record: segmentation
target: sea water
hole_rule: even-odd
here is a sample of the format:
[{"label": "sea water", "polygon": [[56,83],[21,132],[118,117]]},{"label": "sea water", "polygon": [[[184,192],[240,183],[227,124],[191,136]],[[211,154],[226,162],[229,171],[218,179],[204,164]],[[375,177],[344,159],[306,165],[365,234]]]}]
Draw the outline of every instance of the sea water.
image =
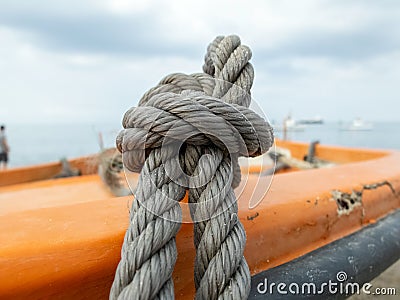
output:
[{"label": "sea water", "polygon": [[73,158],[90,154],[97,153],[100,151],[100,133],[102,137],[104,147],[115,147],[115,138],[121,128],[118,124],[89,124],[72,124],[7,124],[6,131],[7,139],[10,147],[9,160],[9,167],[17,167],[48,162],[58,161],[63,158]]},{"label": "sea water", "polygon": [[[100,151],[99,138],[100,132],[105,147],[115,147],[115,137],[121,129],[121,124],[115,124],[100,123],[94,124],[75,124],[7,124],[6,132],[11,151],[9,155],[9,167],[15,167],[48,162],[60,160],[62,158],[72,158],[99,152]],[[319,125],[307,125],[303,131],[295,132],[288,132],[286,137],[290,140],[308,142],[318,140],[321,144],[368,148],[385,149],[400,149],[400,122],[384,122],[374,123],[371,131],[342,131],[343,124],[339,122],[329,122]],[[282,138],[282,132],[275,132],[276,137]]]},{"label": "sea water", "polygon": [[[310,142],[316,140],[320,141],[321,144],[331,145],[335,145],[351,147],[371,148],[378,149],[400,149],[400,122],[378,122],[372,123],[373,127],[372,130],[360,130],[356,131],[342,130],[352,122],[329,122],[324,124],[306,125],[303,131],[286,132],[288,140]],[[282,138],[282,132],[276,132],[275,136]]]}]

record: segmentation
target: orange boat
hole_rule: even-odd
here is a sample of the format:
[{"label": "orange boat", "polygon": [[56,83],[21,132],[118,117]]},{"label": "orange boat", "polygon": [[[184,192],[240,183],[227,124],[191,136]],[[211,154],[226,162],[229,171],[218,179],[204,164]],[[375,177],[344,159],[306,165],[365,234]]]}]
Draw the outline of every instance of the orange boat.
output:
[{"label": "orange boat", "polygon": [[[314,153],[318,159],[336,164],[328,168],[312,168],[305,170],[291,167],[273,176],[259,175],[272,166],[258,163],[241,168],[243,173],[249,173],[241,191],[238,195],[240,220],[245,226],[247,237],[245,255],[252,274],[252,288],[250,297],[256,298],[275,295],[266,286],[266,280],[284,283],[291,281],[321,283],[329,279],[342,281],[337,275],[342,272],[355,282],[366,283],[400,258],[400,151],[392,151],[345,148],[317,145]],[[52,163],[24,168],[11,169],[0,173],[0,299],[107,299],[119,258],[124,235],[128,226],[130,202],[134,201],[132,196],[115,197],[99,176],[92,162],[98,158],[93,156],[70,160],[71,167],[80,170],[81,176],[65,178],[54,178],[62,169],[61,163]],[[183,224],[177,237],[178,259],[174,273],[176,299],[192,299],[194,294],[193,274],[194,252],[191,224]],[[289,150],[292,158],[301,161],[308,152],[308,144],[283,141],[276,141],[277,146]],[[249,203],[250,199],[258,199],[256,203]]]}]

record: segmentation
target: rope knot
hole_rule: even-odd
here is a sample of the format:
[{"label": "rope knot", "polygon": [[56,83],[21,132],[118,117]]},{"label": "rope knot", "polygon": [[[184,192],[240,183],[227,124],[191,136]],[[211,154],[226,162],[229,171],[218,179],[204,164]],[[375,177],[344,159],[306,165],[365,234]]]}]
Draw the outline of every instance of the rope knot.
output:
[{"label": "rope knot", "polygon": [[266,121],[251,110],[241,105],[228,103],[199,91],[185,90],[179,93],[165,92],[153,95],[150,99],[142,104],[127,111],[123,119],[123,129],[117,139],[117,147],[123,153],[125,166],[131,171],[139,172],[144,164],[146,153],[155,148],[170,146],[180,147],[183,143],[195,146],[214,146],[233,155],[251,157],[257,156],[267,151],[273,141],[271,128]]}]

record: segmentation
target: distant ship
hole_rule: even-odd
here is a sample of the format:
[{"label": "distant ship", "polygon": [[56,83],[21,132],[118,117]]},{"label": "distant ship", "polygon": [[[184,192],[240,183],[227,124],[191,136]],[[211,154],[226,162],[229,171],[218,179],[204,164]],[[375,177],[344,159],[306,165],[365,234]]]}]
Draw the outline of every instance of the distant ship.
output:
[{"label": "distant ship", "polygon": [[272,124],[273,129],[278,132],[281,131],[293,132],[300,131],[304,131],[306,127],[304,124],[300,124],[289,116],[284,120],[283,125]]},{"label": "distant ship", "polygon": [[299,124],[311,124],[309,125],[318,124],[322,124],[324,123],[323,119],[319,116],[316,116],[316,117],[308,119],[302,119],[296,122]]},{"label": "distant ship", "polygon": [[358,118],[354,120],[350,123],[350,124],[342,126],[341,127],[340,129],[344,131],[369,131],[373,130],[373,124],[369,122],[366,122],[359,118]]}]

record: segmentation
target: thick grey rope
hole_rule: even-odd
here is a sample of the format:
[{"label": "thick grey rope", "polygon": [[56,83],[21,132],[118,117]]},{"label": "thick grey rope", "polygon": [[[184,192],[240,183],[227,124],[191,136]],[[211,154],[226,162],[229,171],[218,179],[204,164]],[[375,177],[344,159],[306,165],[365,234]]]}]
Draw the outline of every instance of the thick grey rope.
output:
[{"label": "thick grey rope", "polygon": [[[196,167],[192,175],[196,175],[198,168],[205,177],[212,178],[206,185],[191,189],[189,195],[189,202],[198,204],[191,211],[195,221],[194,238],[196,249],[195,271],[196,299],[214,299],[221,298],[244,299],[248,296],[250,275],[247,264],[243,257],[246,236],[242,225],[237,219],[237,202],[231,185],[232,175],[231,159],[219,149],[209,147],[204,149],[202,154],[209,154],[208,162],[212,167]],[[193,152],[199,151],[189,147],[185,154],[191,157],[186,159],[186,165],[189,171],[193,169],[194,163],[190,166],[188,162],[194,158]]]},{"label": "thick grey rope", "polygon": [[[238,177],[239,171],[236,155],[224,156],[221,161],[217,153],[222,151],[216,148],[214,154],[210,156],[211,164],[218,166],[216,173],[207,175],[212,178],[208,185],[190,189],[189,202],[200,204],[192,207],[192,215],[195,221],[194,230],[194,235],[196,250],[195,275],[196,299],[246,299],[250,289],[250,272],[243,255],[246,237],[244,229],[237,217],[237,202],[231,186],[226,180],[232,172]],[[254,76],[253,68],[248,62],[251,57],[251,52],[249,48],[240,44],[240,40],[236,35],[226,37],[218,37],[209,45],[203,70],[216,78],[216,82],[213,95],[229,103],[238,104],[240,108],[248,107],[251,99],[250,92]],[[201,150],[187,147],[185,163],[189,173],[196,174],[196,166],[192,162],[197,162],[207,149]],[[252,151],[251,142],[258,144],[257,140],[268,141],[268,149],[272,143],[272,132],[270,127],[264,123],[263,129],[253,131],[264,136],[257,136],[250,142],[246,142],[247,150]],[[232,184],[233,188],[238,185],[240,179]],[[201,172],[205,173],[210,168],[203,168]],[[226,179],[221,182],[221,178]]]},{"label": "thick grey rope", "polygon": [[[181,217],[181,208],[178,201],[184,197],[185,189],[170,180],[165,174],[165,161],[172,159],[159,148],[151,151],[146,160],[140,175],[135,195],[135,200],[132,204],[130,216],[130,224],[125,236],[121,254],[121,259],[117,268],[114,281],[110,293],[110,299],[170,299],[174,297],[173,283],[171,278],[177,255],[175,240],[175,236],[180,227]],[[130,161],[135,160],[134,155]]]},{"label": "thick grey rope", "polygon": [[254,76],[254,70],[249,61],[252,55],[250,48],[241,44],[240,38],[235,35],[225,37],[219,36],[208,46],[203,67],[203,71],[216,79],[215,87],[212,95],[218,98],[222,98],[225,102],[238,104],[247,107],[250,105],[251,97],[250,90],[253,84]]},{"label": "thick grey rope", "polygon": [[[236,36],[224,38],[217,38],[213,49],[210,45],[206,60],[211,62],[209,75],[203,73],[190,75],[174,74],[165,77],[158,86],[148,91],[140,100],[139,107],[131,109],[126,113],[123,121],[124,129],[117,138],[117,147],[123,154],[125,167],[133,171],[142,171],[131,213],[131,222],[125,238],[121,258],[110,295],[111,299],[132,297],[136,299],[169,298],[173,295],[171,274],[176,258],[174,236],[179,228],[180,216],[178,201],[182,198],[184,190],[181,186],[190,185],[189,201],[195,204],[190,210],[195,221],[195,243],[197,250],[195,272],[195,279],[198,299],[235,298],[247,298],[250,276],[243,254],[245,239],[244,229],[237,218],[237,204],[232,188],[239,183],[237,156],[256,156],[264,152],[271,146],[273,138],[270,127],[263,119],[247,108],[250,95],[237,87],[244,87],[249,91],[253,78],[252,68],[247,62],[251,55],[248,48],[240,45]],[[182,166],[193,176],[188,183],[172,171]],[[236,85],[221,83],[211,76],[227,77],[228,70],[235,72],[228,79]],[[173,149],[180,140],[186,144],[186,151],[178,155]],[[148,270],[163,270],[155,275],[145,275]],[[145,243],[146,238],[150,239],[151,246]],[[224,101],[206,95],[215,95]],[[153,232],[164,233],[154,236]],[[171,176],[179,184],[172,182]]]},{"label": "thick grey rope", "polygon": [[[225,103],[215,98],[196,92],[178,94],[168,93],[156,94],[144,104],[149,106],[139,107],[129,110],[124,117],[125,130],[121,132],[117,140],[118,149],[123,153],[125,166],[132,171],[139,171],[143,162],[142,149],[154,149],[144,162],[131,213],[131,222],[125,238],[122,254],[111,293],[111,297],[130,295],[138,295],[139,290],[144,296],[152,298],[160,285],[158,281],[167,282],[159,276],[154,284],[154,278],[148,277],[146,282],[141,273],[142,265],[153,263],[156,268],[158,262],[162,268],[175,260],[168,262],[153,254],[167,246],[180,225],[167,220],[181,220],[175,214],[173,218],[169,215],[171,209],[178,209],[177,201],[183,197],[184,190],[166,175],[166,169],[174,169],[179,163],[172,161],[173,154],[168,153],[168,145],[188,133],[195,134],[184,140],[187,145],[207,145],[211,148],[218,147],[208,156],[212,161],[211,166],[205,176],[214,178],[206,187],[213,194],[217,195],[216,199],[204,198],[202,202],[216,200],[214,208],[200,205],[196,211],[196,219],[213,217],[219,214],[218,219],[212,221],[226,224],[227,231],[219,239],[228,243],[221,246],[224,259],[236,253],[243,253],[244,244],[239,241],[244,239],[244,230],[232,229],[237,223],[236,216],[237,208],[231,185],[232,176],[230,166],[230,159],[226,147],[230,148],[236,153],[253,156],[265,152],[271,142],[271,136],[263,133],[267,125],[264,120],[247,108]],[[171,234],[153,236],[154,231],[165,232],[171,229],[167,227],[173,227]],[[246,269],[243,264],[233,269],[244,274]],[[150,239],[152,245],[146,246],[146,238]],[[257,139],[257,132],[262,133],[262,139]],[[222,270],[216,263],[213,269]],[[141,248],[148,248],[144,255]],[[234,272],[227,270],[223,275]],[[225,277],[220,280],[229,283]],[[241,288],[237,294],[244,294]],[[225,197],[224,188],[229,193]],[[147,134],[147,140],[141,138]],[[203,193],[207,198],[210,193]],[[222,198],[229,201],[221,202]],[[185,157],[185,164],[189,162]],[[214,162],[218,158],[221,162]],[[169,255],[176,257],[176,253]],[[248,122],[253,119],[253,124]],[[167,269],[172,271],[172,266]],[[135,280],[135,275],[140,278]],[[234,267],[234,263],[228,262]],[[144,107],[148,110],[143,112]],[[215,289],[210,285],[211,290]]]}]

